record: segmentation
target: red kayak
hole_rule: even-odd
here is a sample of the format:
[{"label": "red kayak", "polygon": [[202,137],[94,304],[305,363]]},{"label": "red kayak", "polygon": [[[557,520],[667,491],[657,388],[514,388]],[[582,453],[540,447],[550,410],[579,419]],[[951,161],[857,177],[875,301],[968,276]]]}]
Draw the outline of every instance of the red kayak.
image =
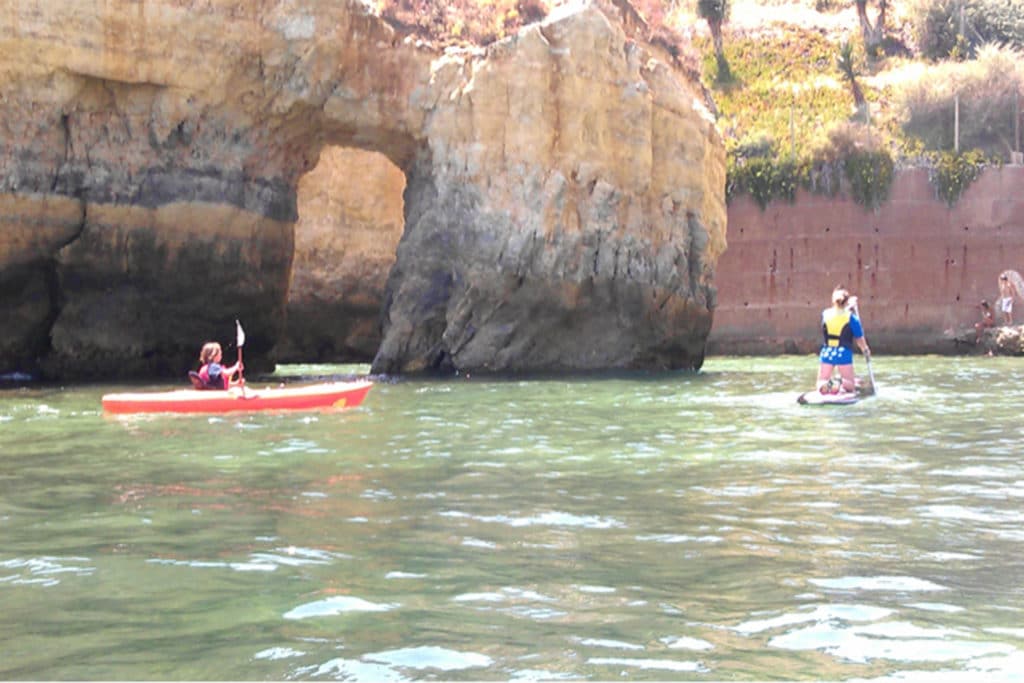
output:
[{"label": "red kayak", "polygon": [[118,414],[157,413],[221,413],[241,411],[274,411],[351,408],[361,405],[373,382],[363,380],[343,383],[326,383],[295,387],[256,389],[247,387],[243,390],[237,387],[226,391],[188,389],[164,392],[107,394],[102,397],[103,408],[108,412]]}]

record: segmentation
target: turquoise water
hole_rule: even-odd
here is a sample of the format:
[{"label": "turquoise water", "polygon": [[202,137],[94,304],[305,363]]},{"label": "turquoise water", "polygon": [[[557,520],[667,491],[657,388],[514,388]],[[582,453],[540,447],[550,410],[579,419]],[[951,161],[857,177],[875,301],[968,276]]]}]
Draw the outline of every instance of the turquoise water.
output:
[{"label": "turquoise water", "polygon": [[[814,381],[813,358],[709,359],[701,374],[644,374],[570,379],[405,381],[378,383],[360,408],[345,412],[125,418],[103,416],[99,396],[124,386],[0,389],[0,677],[6,679],[641,680],[963,678],[965,674],[1020,680],[1024,671],[1024,534],[1020,358],[875,358],[879,395],[852,406],[798,407],[794,398]],[[350,368],[292,367],[285,374],[340,373]]]}]

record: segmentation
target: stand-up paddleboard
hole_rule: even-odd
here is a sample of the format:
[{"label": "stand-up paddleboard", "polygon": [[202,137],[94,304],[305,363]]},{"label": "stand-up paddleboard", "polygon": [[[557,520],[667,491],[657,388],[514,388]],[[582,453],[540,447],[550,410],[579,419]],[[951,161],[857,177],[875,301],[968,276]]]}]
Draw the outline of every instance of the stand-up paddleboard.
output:
[{"label": "stand-up paddleboard", "polygon": [[820,391],[814,390],[799,395],[797,399],[798,403],[804,405],[848,405],[858,402],[863,396],[856,392],[844,392],[836,394],[822,394]]},{"label": "stand-up paddleboard", "polygon": [[861,400],[875,395],[876,393],[873,383],[863,382],[861,378],[857,378],[855,392],[823,393],[817,390],[808,391],[798,396],[797,403],[804,405],[847,405],[855,403]]}]

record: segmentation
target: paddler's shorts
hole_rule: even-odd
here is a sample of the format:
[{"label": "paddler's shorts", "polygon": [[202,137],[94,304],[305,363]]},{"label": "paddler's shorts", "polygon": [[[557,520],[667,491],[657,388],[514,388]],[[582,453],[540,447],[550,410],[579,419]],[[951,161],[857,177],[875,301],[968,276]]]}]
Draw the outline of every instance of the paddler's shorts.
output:
[{"label": "paddler's shorts", "polygon": [[833,365],[849,365],[853,363],[853,354],[850,348],[843,346],[831,346],[823,345],[820,352],[819,357],[821,362]]}]

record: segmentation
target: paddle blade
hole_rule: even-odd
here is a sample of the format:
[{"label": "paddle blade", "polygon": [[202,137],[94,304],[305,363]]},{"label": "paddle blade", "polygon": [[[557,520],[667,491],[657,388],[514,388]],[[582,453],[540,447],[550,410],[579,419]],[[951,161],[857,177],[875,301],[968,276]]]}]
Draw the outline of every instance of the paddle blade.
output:
[{"label": "paddle blade", "polygon": [[245,341],[245,334],[243,329],[238,320],[236,320],[236,343],[238,348],[240,348],[244,345]]}]

